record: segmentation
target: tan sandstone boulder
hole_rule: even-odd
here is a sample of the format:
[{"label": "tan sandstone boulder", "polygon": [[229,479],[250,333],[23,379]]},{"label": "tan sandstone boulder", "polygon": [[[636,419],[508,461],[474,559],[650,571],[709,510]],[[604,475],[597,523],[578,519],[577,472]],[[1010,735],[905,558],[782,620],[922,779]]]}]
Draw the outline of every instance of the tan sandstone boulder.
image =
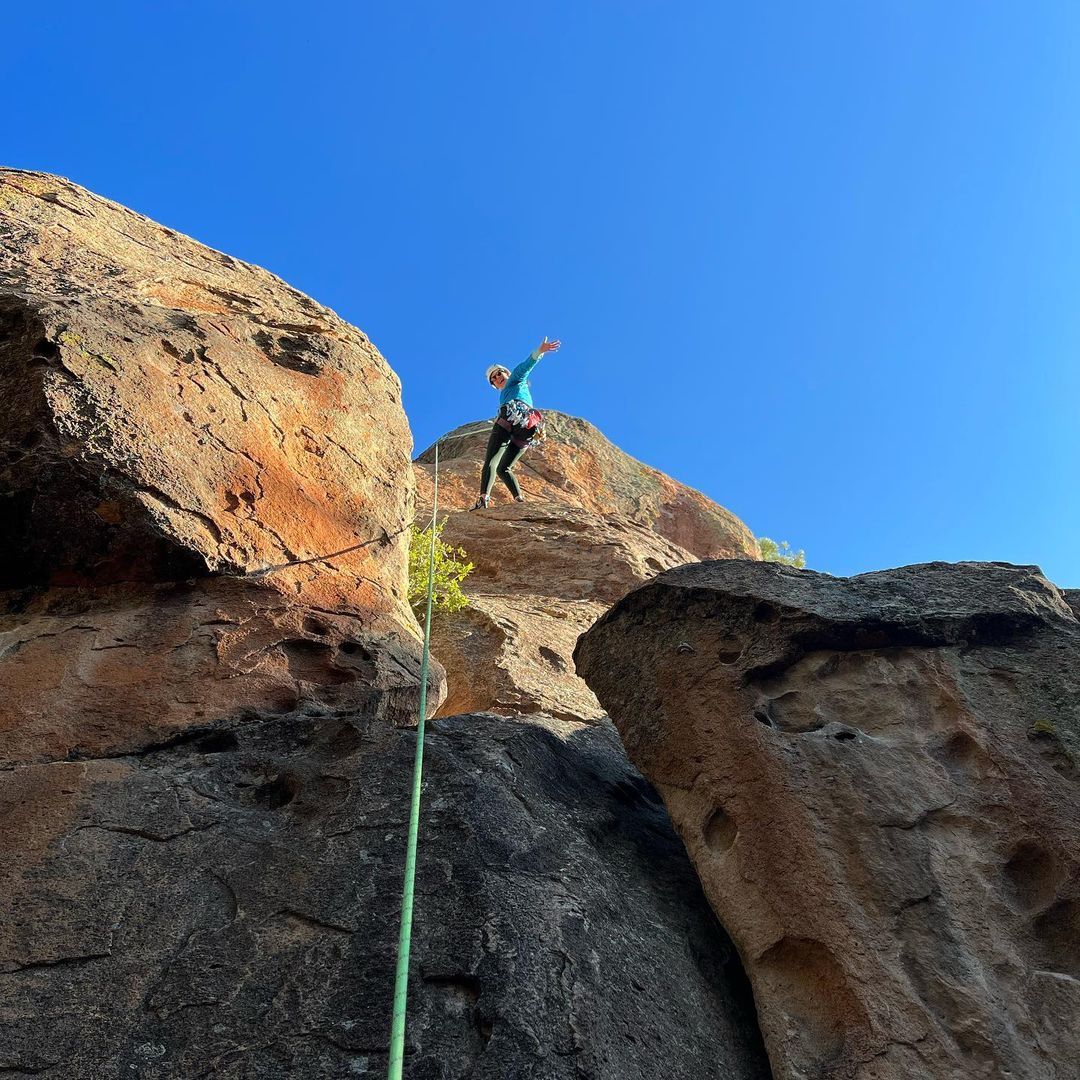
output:
[{"label": "tan sandstone boulder", "polygon": [[[448,671],[448,695],[440,714],[483,711],[511,714],[545,713],[566,720],[597,721],[604,713],[593,694],[573,670],[572,655],[577,639],[618,597],[664,570],[699,558],[722,554],[757,559],[757,543],[747,526],[708,498],[626,455],[584,420],[549,411],[546,439],[528,450],[515,470],[527,502],[515,504],[499,481],[488,510],[472,512],[491,422],[466,425],[440,439],[440,520],[446,519],[443,541],[465,550],[475,569],[464,585],[471,606],[453,615],[439,614],[433,622],[432,650]],[[434,450],[431,446],[416,461],[420,521],[427,522],[431,508]]]},{"label": "tan sandstone boulder", "polygon": [[405,601],[405,554],[413,501],[409,434],[397,378],[364,334],[264,270],[239,262],[55,176],[0,169],[0,462],[0,761],[105,754],[245,710],[341,709],[371,696],[371,684],[413,695],[416,625]]},{"label": "tan sandstone boulder", "polygon": [[843,579],[750,561],[718,561],[673,569],[624,598],[579,642],[577,667],[616,722],[631,757],[661,792],[715,910],[736,943],[751,980],[765,1041],[777,1080],[821,1078],[970,1080],[975,1077],[1047,1080],[1074,1078],[1080,1053],[1080,632],[1074,602],[1032,568],[997,564],[928,564]]}]

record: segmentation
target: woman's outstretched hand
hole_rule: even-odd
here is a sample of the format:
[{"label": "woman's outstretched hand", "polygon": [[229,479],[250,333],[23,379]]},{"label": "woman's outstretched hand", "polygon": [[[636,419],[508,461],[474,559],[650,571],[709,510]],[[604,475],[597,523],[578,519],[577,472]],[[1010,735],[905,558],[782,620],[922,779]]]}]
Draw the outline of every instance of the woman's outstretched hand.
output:
[{"label": "woman's outstretched hand", "polygon": [[561,342],[558,340],[549,341],[546,336],[540,346],[538,346],[537,351],[540,355],[556,351],[560,348]]}]

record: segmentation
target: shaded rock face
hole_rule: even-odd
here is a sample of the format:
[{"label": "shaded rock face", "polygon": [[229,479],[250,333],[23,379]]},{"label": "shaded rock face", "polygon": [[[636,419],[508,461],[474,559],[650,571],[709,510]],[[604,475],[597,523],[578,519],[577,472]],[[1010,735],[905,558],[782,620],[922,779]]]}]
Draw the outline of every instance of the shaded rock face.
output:
[{"label": "shaded rock face", "polygon": [[766,1043],[776,1077],[933,1078],[1011,1077],[1045,1080],[1075,1076],[1080,1047],[1080,635],[1074,604],[1033,568],[994,564],[931,564],[843,579],[768,564],[720,560],[668,572],[623,599],[579,642],[576,665],[614,718],[632,759],[661,792],[715,910],[737,945],[751,980]]},{"label": "shaded rock face", "polygon": [[[464,548],[476,568],[464,585],[471,607],[453,615],[437,615],[433,628],[433,651],[451,674],[443,714],[486,710],[509,714],[545,713],[562,719],[595,721],[604,714],[592,693],[574,671],[571,654],[578,638],[619,596],[666,569],[716,554],[758,558],[757,543],[749,530],[730,513],[707,498],[621,452],[587,421],[548,411],[548,438],[526,452],[515,471],[527,501],[516,505],[498,482],[490,510],[465,512],[474,504],[491,423],[466,425],[440,440],[440,519],[445,514],[444,542]],[[415,462],[421,521],[430,516],[434,455],[431,447]]]},{"label": "shaded rock face", "polygon": [[[57,1078],[329,1078],[385,1075],[402,859],[414,734],[382,725],[293,716],[264,718],[115,759],[37,764],[6,773],[0,805],[0,1069]],[[627,761],[613,730],[465,715],[435,723],[428,747],[406,1070],[411,1078],[581,1078],[764,1080],[769,1074],[737,956],[710,911],[656,795]]]},{"label": "shaded rock face", "polygon": [[0,169],[0,387],[5,403],[0,428],[0,760],[33,760],[76,751],[99,756],[251,708],[284,713],[302,704],[333,709],[368,707],[372,689],[416,686],[416,626],[405,600],[407,526],[412,517],[411,442],[396,376],[362,333],[268,273],[210,249],[55,176]]}]

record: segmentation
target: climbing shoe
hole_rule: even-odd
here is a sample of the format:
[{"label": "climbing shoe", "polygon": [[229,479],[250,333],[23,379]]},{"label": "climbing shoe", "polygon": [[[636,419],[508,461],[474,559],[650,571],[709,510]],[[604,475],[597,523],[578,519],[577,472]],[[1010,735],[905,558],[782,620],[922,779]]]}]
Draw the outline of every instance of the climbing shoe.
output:
[{"label": "climbing shoe", "polygon": [[471,509],[476,510],[488,508],[489,504],[489,497],[485,496],[481,496],[476,503]]},{"label": "climbing shoe", "polygon": [[523,503],[526,501],[522,495],[519,495],[515,497],[515,501],[519,503]]}]

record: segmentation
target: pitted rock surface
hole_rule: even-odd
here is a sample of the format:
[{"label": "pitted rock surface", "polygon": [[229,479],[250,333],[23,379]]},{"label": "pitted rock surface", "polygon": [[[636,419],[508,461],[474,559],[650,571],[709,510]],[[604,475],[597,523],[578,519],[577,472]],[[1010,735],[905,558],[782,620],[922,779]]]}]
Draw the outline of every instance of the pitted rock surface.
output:
[{"label": "pitted rock surface", "polygon": [[1062,594],[1034,568],[997,564],[928,564],[845,579],[748,561],[714,561],[671,570],[619,601],[577,645],[576,664],[615,721],[632,759],[661,792],[715,910],[743,956],[776,1078],[973,1078],[1071,1079],[1080,1054],[1080,730],[1080,630],[1071,595]]},{"label": "pitted rock surface", "polygon": [[[413,733],[380,725],[292,715],[211,730],[127,757],[23,766],[5,774],[0,800],[0,1071],[67,1080],[195,1080],[385,1077]],[[430,725],[417,887],[406,1070],[411,1080],[578,1080],[583,1077],[647,1080],[767,1080],[769,1073],[739,960],[711,912],[658,798],[628,762],[613,730],[462,715]]]}]

